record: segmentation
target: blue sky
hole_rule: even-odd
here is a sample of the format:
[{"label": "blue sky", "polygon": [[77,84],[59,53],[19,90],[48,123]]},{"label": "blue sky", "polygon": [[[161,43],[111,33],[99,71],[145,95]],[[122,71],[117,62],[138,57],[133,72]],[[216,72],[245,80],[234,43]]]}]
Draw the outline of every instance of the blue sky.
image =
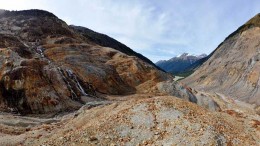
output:
[{"label": "blue sky", "polygon": [[29,9],[42,9],[50,11],[60,18],[64,20],[69,24],[84,26],[94,30],[108,35],[118,40],[155,62],[159,60],[169,59],[185,52],[193,54],[211,53],[227,36],[255,15],[260,12],[260,0],[0,0],[0,9],[16,10]]}]

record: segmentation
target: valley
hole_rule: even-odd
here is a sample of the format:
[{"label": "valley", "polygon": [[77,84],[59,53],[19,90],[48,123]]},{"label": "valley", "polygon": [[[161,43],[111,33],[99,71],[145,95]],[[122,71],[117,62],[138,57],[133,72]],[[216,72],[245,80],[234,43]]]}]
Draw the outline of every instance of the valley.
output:
[{"label": "valley", "polygon": [[167,71],[158,64],[168,62],[163,60],[155,64],[147,58],[107,35],[96,32],[86,28],[67,24],[49,11],[33,10],[13,11],[1,10],[0,19],[0,145],[62,145],[66,146],[75,145],[108,145],[112,146],[121,145],[246,145],[256,146],[260,144],[260,112],[259,69],[260,19],[259,14],[254,17],[232,34],[213,52],[209,55],[193,56],[186,54],[170,59],[177,61],[172,66],[182,70],[178,73],[195,72],[186,78],[175,76],[171,67]]}]

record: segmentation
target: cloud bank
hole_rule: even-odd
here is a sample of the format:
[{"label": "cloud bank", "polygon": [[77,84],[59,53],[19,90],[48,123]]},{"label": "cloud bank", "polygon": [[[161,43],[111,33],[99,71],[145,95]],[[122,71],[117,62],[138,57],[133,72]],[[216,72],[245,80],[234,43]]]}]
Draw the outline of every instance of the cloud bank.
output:
[{"label": "cloud bank", "polygon": [[259,0],[228,0],[165,0],[161,1],[155,0],[94,0],[36,0],[0,0],[1,4],[0,8],[10,10],[35,9],[44,9],[52,12],[60,18],[64,20],[69,24],[80,25],[108,35],[116,39],[152,60],[154,62],[164,59],[168,59],[185,52],[193,54],[211,53],[227,36],[260,11],[260,4]]}]

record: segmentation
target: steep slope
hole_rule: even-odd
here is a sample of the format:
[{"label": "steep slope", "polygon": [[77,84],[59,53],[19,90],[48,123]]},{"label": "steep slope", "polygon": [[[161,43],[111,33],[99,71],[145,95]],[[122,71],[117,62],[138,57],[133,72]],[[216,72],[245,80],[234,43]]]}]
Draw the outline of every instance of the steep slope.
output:
[{"label": "steep slope", "polygon": [[99,45],[105,47],[109,47],[117,50],[130,56],[135,56],[144,61],[147,63],[148,63],[159,69],[154,63],[147,58],[141,54],[137,53],[125,45],[110,37],[104,34],[99,33],[84,27],[71,25],[69,27],[73,29],[75,31],[79,33],[85,37],[86,39]]},{"label": "steep slope", "polygon": [[219,45],[217,49],[212,53],[210,54],[210,58],[193,74],[189,77],[184,80],[183,79],[183,83],[201,90],[211,91],[223,93],[230,96],[234,99],[236,99],[247,102],[253,104],[260,105],[260,89],[259,91],[260,83],[260,51],[259,47],[260,43],[260,14],[258,14],[225,39],[225,41]]},{"label": "steep slope", "polygon": [[193,65],[195,63],[197,64],[194,66],[198,66],[200,62],[197,62],[197,61],[206,57],[208,56],[206,54],[202,54],[197,56],[193,55],[189,55],[188,53],[185,53],[180,56],[174,57],[168,60],[162,60],[157,62],[156,65],[168,72],[170,72],[174,74],[178,74],[186,72],[192,70],[194,68]]},{"label": "steep slope", "polygon": [[[131,50],[122,48],[120,51],[107,47],[103,47],[96,44],[95,37],[88,39],[72,29],[64,22],[51,13],[41,10],[7,11],[1,10],[0,17],[0,76],[0,107],[2,111],[13,111],[21,113],[51,113],[69,110],[77,109],[83,105],[86,101],[96,99],[96,93],[113,94],[127,94],[139,92],[145,92],[149,87],[154,86],[159,82],[172,78],[148,63],[147,59],[143,60],[135,56],[137,54]],[[128,51],[133,54],[130,56],[123,52]]]}]

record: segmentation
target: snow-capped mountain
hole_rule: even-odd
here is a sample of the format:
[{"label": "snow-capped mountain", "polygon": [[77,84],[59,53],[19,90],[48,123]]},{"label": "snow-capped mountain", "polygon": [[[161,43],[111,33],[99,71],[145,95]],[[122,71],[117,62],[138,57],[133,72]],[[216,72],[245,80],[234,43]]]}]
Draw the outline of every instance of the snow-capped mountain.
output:
[{"label": "snow-capped mountain", "polygon": [[199,60],[204,58],[208,56],[206,54],[196,55],[191,54],[187,53],[182,53],[184,54],[179,55],[168,60],[162,60],[157,62],[156,65],[168,72],[175,73],[180,73],[184,72],[189,69],[190,66]]}]

